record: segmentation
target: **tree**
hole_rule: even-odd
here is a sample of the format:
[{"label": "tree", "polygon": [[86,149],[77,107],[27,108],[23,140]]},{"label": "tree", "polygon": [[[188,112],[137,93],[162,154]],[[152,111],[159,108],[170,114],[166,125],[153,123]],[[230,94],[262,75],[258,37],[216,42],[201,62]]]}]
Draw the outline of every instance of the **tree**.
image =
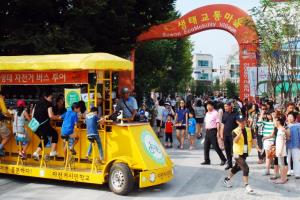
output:
[{"label": "tree", "polygon": [[216,81],[213,86],[213,90],[216,91],[220,91],[221,90],[220,79],[216,79]]},{"label": "tree", "polygon": [[226,91],[227,97],[232,98],[236,96],[240,96],[238,94],[238,89],[237,84],[236,84],[228,79],[225,82]]},{"label": "tree", "polygon": [[298,88],[297,74],[300,72],[295,68],[293,59],[294,59],[297,52],[297,45],[300,35],[300,15],[299,11],[300,7],[300,1],[290,1],[283,4],[274,3],[270,0],[261,0],[261,6],[253,8],[252,13],[256,20],[256,26],[260,39],[260,56],[262,64],[268,66],[269,74],[269,84],[271,87],[273,96],[275,96],[277,87],[280,86],[282,96],[289,97],[291,100],[292,89],[294,84],[296,84]]},{"label": "tree", "polygon": [[174,4],[175,0],[159,0],[155,1],[149,0],[58,0],[54,1],[46,0],[0,0],[0,55],[44,54],[63,53],[98,52],[106,52],[115,54],[124,57],[128,57],[131,49],[136,45],[136,37],[151,26],[165,20],[169,19],[170,15],[170,11],[174,11]]},{"label": "tree", "polygon": [[169,94],[173,94],[176,92],[184,92],[188,85],[191,79],[192,69],[192,57],[191,53],[192,49],[192,45],[189,39],[180,39],[176,40],[163,40],[146,42],[141,44],[136,50],[136,69],[135,73],[136,81],[136,89],[138,94],[143,95],[148,94],[151,90],[155,90],[161,92],[165,95]]}]

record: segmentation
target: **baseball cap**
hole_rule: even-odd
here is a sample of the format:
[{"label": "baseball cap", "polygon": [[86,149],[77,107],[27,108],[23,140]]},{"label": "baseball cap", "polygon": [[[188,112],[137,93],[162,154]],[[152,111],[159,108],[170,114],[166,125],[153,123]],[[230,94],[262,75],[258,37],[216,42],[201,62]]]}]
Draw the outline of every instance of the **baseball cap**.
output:
[{"label": "baseball cap", "polygon": [[171,106],[170,102],[165,102],[164,105],[167,106]]},{"label": "baseball cap", "polygon": [[243,115],[239,115],[236,117],[236,121],[242,122],[246,120],[246,119]]},{"label": "baseball cap", "polygon": [[26,107],[26,104],[24,100],[18,100],[17,103],[17,107]]},{"label": "baseball cap", "polygon": [[126,87],[125,87],[121,89],[121,93],[124,94],[125,94],[129,93],[129,89]]}]

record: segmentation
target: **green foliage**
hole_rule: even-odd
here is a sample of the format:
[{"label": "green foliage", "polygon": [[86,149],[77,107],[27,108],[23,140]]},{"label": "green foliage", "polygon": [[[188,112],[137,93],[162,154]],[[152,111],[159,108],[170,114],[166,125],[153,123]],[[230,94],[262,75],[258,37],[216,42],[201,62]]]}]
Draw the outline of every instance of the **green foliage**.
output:
[{"label": "green foliage", "polygon": [[170,18],[170,11],[174,11],[174,4],[175,0],[159,0],[155,1],[149,0],[57,0],[53,1],[47,0],[0,0],[0,55],[40,54],[65,53],[88,52],[106,52],[115,54],[126,57],[129,55],[130,49],[136,45],[136,37],[151,26]]},{"label": "green foliage", "polygon": [[221,87],[220,83],[220,79],[216,79],[216,81],[213,86],[213,90],[216,91],[220,91]]},{"label": "green foliage", "polygon": [[[44,54],[67,53],[100,52],[107,52],[128,58],[130,50],[136,47],[136,37],[153,25],[169,21],[178,17],[178,15],[174,10],[175,0],[159,0],[155,1],[149,0],[54,0],[0,0],[0,55]],[[191,53],[192,45],[188,39],[181,39],[179,40],[164,40],[140,44],[136,52],[136,82],[138,94],[142,94],[153,89],[166,93],[172,93],[185,90],[190,79],[192,71],[191,67],[192,63],[192,57]]]},{"label": "green foliage", "polygon": [[291,70],[292,65],[291,58],[295,57],[297,50],[296,46],[300,36],[300,12],[299,14],[300,6],[300,0],[286,2],[284,3],[276,3],[269,0],[261,0],[261,6],[252,9],[252,14],[256,22],[256,28],[259,34],[260,40],[261,65],[268,66],[269,74],[269,81],[273,95],[275,95],[275,89],[278,84],[285,84],[287,81],[290,87],[286,87],[282,92],[283,93],[291,98],[291,90],[293,83],[297,81],[297,73],[295,70]]},{"label": "green foliage", "polygon": [[169,94],[173,94],[176,92],[184,92],[188,85],[191,79],[192,69],[192,45],[189,39],[180,39],[176,40],[166,40],[152,41],[140,44],[136,51],[136,89],[138,94],[142,95],[148,93],[153,89],[157,91],[161,92],[166,95]]},{"label": "green foliage", "polygon": [[232,98],[236,96],[240,96],[238,94],[238,88],[237,84],[234,84],[236,83],[229,81],[231,80],[226,80],[225,83],[226,90],[227,94],[226,93],[227,97]]}]

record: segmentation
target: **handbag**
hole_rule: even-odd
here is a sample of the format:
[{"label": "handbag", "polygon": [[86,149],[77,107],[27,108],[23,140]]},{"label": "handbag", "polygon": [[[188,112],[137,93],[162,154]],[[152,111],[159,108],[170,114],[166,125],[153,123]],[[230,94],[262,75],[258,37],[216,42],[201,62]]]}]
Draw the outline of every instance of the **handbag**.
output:
[{"label": "handbag", "polygon": [[40,123],[33,117],[29,123],[28,122],[28,127],[34,132],[36,132],[39,127],[48,121],[48,119],[41,123]]},{"label": "handbag", "polygon": [[267,154],[267,158],[270,159],[274,159],[276,156],[276,146],[274,145],[273,144]]}]

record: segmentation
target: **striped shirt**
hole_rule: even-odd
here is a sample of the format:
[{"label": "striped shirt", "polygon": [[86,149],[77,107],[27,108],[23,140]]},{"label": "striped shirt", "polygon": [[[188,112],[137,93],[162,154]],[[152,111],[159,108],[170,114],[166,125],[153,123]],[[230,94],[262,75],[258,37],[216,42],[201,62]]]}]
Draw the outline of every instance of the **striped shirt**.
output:
[{"label": "striped shirt", "polygon": [[[257,124],[258,127],[262,126],[261,135],[263,135],[263,137],[267,137],[271,135],[272,135],[272,134],[274,130],[274,122],[272,121],[258,121]],[[274,138],[270,138],[270,139],[267,140],[269,141],[274,141]]]}]

